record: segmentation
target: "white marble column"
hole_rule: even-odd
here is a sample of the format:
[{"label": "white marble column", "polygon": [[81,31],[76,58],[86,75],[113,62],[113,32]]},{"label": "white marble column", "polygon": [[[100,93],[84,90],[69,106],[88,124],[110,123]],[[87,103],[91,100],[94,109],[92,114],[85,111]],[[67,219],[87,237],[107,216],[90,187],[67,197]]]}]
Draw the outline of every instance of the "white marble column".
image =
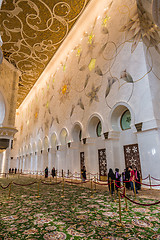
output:
[{"label": "white marble column", "polygon": [[62,146],[63,145],[59,146],[59,148],[57,152],[58,169],[58,171],[62,172],[60,171],[62,171],[62,168],[65,173],[67,170],[66,157],[67,147],[66,145]]},{"label": "white marble column", "polygon": [[50,151],[50,160],[51,170],[54,166],[56,170],[57,167],[56,160],[56,149],[55,148],[51,148]]},{"label": "white marble column", "polygon": [[22,159],[22,172],[25,170],[26,162],[25,156],[23,154]]},{"label": "white marble column", "polygon": [[38,171],[37,169],[38,163],[37,165],[38,160],[38,156],[36,151],[34,154],[34,171],[38,172],[36,171]]},{"label": "white marble column", "polygon": [[124,158],[125,157],[121,158],[120,151],[120,142],[119,137],[120,133],[115,131],[111,131],[110,133],[109,131],[108,139],[104,139],[106,151],[107,167],[107,172],[111,167],[115,172],[115,168],[119,168],[120,170],[124,168],[125,160],[124,162]]},{"label": "white marble column", "polygon": [[48,168],[51,173],[52,167],[53,169],[53,164],[52,155],[51,148],[48,148]]},{"label": "white marble column", "polygon": [[[160,129],[151,129],[147,131],[137,132],[137,136],[139,149],[140,158],[142,173],[142,178],[144,178],[148,176],[149,174],[153,177],[159,179],[160,179]],[[154,184],[158,185],[160,183],[152,179],[152,184]],[[149,181],[147,179],[146,181],[149,185]],[[159,188],[160,188],[160,187],[156,187]]]},{"label": "white marble column", "polygon": [[70,159],[69,163],[70,161],[69,165],[70,163],[69,169],[72,174],[76,172],[80,172],[80,149],[81,143],[77,142],[72,142],[70,148],[69,147],[70,154],[70,158],[69,161]]},{"label": "white marble column", "polygon": [[49,163],[48,162],[48,152],[45,148],[45,151],[44,149],[42,153],[43,159],[43,166],[42,164],[43,168],[42,166],[42,171],[45,170],[46,166],[47,168]]}]

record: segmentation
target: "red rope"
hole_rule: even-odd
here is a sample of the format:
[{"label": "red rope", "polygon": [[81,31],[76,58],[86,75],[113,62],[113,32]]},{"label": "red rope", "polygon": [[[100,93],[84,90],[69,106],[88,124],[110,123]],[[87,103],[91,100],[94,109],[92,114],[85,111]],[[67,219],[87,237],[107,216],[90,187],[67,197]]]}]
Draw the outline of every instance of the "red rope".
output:
[{"label": "red rope", "polygon": [[132,200],[123,194],[121,194],[121,195],[131,202],[141,206],[151,206],[155,205],[160,204],[160,201],[154,203],[148,204],[144,204],[136,202]]},{"label": "red rope", "polygon": [[93,178],[96,180],[100,182],[108,182],[108,180],[104,181],[105,180],[101,180],[98,178]]},{"label": "red rope", "polygon": [[141,183],[137,181],[134,182],[144,185],[153,187],[152,186],[154,187],[155,186],[160,186],[160,185],[151,185],[143,183]]},{"label": "red rope", "polygon": [[41,181],[42,184],[47,185],[56,185],[61,183],[62,181],[55,183],[48,183]]},{"label": "red rope", "polygon": [[120,186],[122,187],[118,186],[115,182],[115,186],[121,189],[122,188],[125,186]]},{"label": "red rope", "polygon": [[20,186],[27,186],[32,185],[36,183],[37,183],[37,181],[32,183],[26,184],[20,184],[13,182],[13,184]]},{"label": "red rope", "polygon": [[67,181],[65,179],[65,182],[75,184],[81,184],[89,182],[88,180],[83,182],[84,181],[80,182],[75,183],[77,182]]},{"label": "red rope", "polygon": [[160,181],[160,179],[157,179],[151,176],[151,178],[157,181]]},{"label": "red rope", "polygon": [[93,181],[93,183],[100,185],[110,185],[112,183],[107,184],[109,183],[101,183]]},{"label": "red rope", "polygon": [[10,182],[8,185],[4,187],[0,184],[0,187],[3,189],[7,189],[11,184]]},{"label": "red rope", "polygon": [[141,180],[145,180],[150,177],[149,176],[149,175],[145,178]]}]

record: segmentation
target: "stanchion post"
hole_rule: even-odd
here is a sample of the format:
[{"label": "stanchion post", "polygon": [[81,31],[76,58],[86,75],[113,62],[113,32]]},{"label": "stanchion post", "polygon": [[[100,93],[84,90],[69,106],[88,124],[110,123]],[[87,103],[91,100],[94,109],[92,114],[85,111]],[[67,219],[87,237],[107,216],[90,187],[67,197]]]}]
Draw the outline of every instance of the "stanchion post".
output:
[{"label": "stanchion post", "polygon": [[95,193],[96,191],[96,177],[94,177],[95,187]]},{"label": "stanchion post", "polygon": [[125,206],[125,211],[128,211],[127,201],[126,196],[126,184],[124,182],[124,190],[125,202],[126,208]]},{"label": "stanchion post", "polygon": [[97,171],[97,181],[98,179],[99,181],[99,177],[98,176],[99,176]]},{"label": "stanchion post", "polygon": [[149,178],[150,190],[152,189],[151,184],[151,177],[149,173]]},{"label": "stanchion post", "polygon": [[136,200],[136,190],[135,181],[133,179],[133,184],[134,190],[135,198]]},{"label": "stanchion post", "polygon": [[141,176],[140,181],[141,187],[142,185],[142,178]]},{"label": "stanchion post", "polygon": [[82,187],[82,178],[81,180],[81,189]]},{"label": "stanchion post", "polygon": [[39,180],[38,182],[38,186],[37,193],[37,197],[40,197],[39,194],[40,182]]},{"label": "stanchion post", "polygon": [[63,180],[62,185],[63,195],[61,195],[62,199],[64,196],[64,177],[63,175]]},{"label": "stanchion post", "polygon": [[91,180],[91,196],[89,197],[93,198],[93,187],[92,178]]},{"label": "stanchion post", "polygon": [[122,221],[121,218],[121,201],[120,190],[118,187],[118,191],[119,205],[119,223],[117,225],[121,227],[123,227]]},{"label": "stanchion post", "polygon": [[114,202],[116,202],[116,191],[115,184],[115,180],[113,180],[114,182]]},{"label": "stanchion post", "polygon": [[111,178],[109,178],[109,188],[110,194],[112,197],[111,190]]},{"label": "stanchion post", "polygon": [[11,189],[12,181],[9,186],[9,193],[8,197],[11,198]]}]

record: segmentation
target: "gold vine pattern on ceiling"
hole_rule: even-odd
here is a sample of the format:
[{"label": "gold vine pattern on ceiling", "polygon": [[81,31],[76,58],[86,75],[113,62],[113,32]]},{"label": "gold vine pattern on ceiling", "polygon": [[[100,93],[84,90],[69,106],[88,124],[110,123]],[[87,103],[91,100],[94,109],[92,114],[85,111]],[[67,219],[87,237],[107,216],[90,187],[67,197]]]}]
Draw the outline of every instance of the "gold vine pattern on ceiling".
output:
[{"label": "gold vine pattern on ceiling", "polygon": [[17,68],[21,71],[22,74],[19,80],[19,89],[18,93],[17,108],[20,105],[35,83],[43,71],[50,60],[66,37],[76,21],[82,13],[90,0],[62,0],[64,1],[55,0],[4,0],[0,12],[0,23],[1,21],[0,31],[3,41],[3,49],[4,57]]}]

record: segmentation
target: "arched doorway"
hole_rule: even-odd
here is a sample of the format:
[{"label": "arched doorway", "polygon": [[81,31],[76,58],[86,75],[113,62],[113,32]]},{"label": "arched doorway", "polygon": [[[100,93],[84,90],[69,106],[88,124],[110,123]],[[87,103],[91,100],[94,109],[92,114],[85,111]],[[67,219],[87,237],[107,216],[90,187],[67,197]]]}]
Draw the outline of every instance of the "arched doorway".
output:
[{"label": "arched doorway", "polygon": [[[127,167],[131,166],[133,167],[137,167],[140,172],[141,172],[141,167],[140,160],[138,143],[136,134],[133,132],[135,132],[134,121],[134,114],[130,106],[126,103],[121,102],[116,104],[113,108],[111,112],[110,119],[110,123],[112,130],[119,133],[118,143],[116,143],[117,139],[116,141],[113,140],[112,142],[114,146],[114,154],[113,152],[114,157],[115,167],[119,168],[121,172]],[[116,160],[119,159],[118,161]]]},{"label": "arched doorway", "polygon": [[91,168],[91,173],[98,174],[102,180],[106,180],[107,174],[107,165],[106,150],[103,138],[102,139],[103,127],[102,121],[103,122],[102,118],[99,114],[95,114],[91,116],[88,122],[88,133],[90,137],[88,148],[89,156],[88,155],[90,170]]},{"label": "arched doorway", "polygon": [[[82,137],[82,125],[78,122],[76,122],[73,127],[72,132],[72,140],[73,138],[74,149],[72,151],[72,158],[71,156],[72,161],[70,161],[70,165],[72,166],[71,171],[74,172],[79,172],[77,173],[81,172],[81,170],[85,164],[84,152],[81,148],[82,144],[81,145]],[[78,156],[80,157],[77,157]]]}]

